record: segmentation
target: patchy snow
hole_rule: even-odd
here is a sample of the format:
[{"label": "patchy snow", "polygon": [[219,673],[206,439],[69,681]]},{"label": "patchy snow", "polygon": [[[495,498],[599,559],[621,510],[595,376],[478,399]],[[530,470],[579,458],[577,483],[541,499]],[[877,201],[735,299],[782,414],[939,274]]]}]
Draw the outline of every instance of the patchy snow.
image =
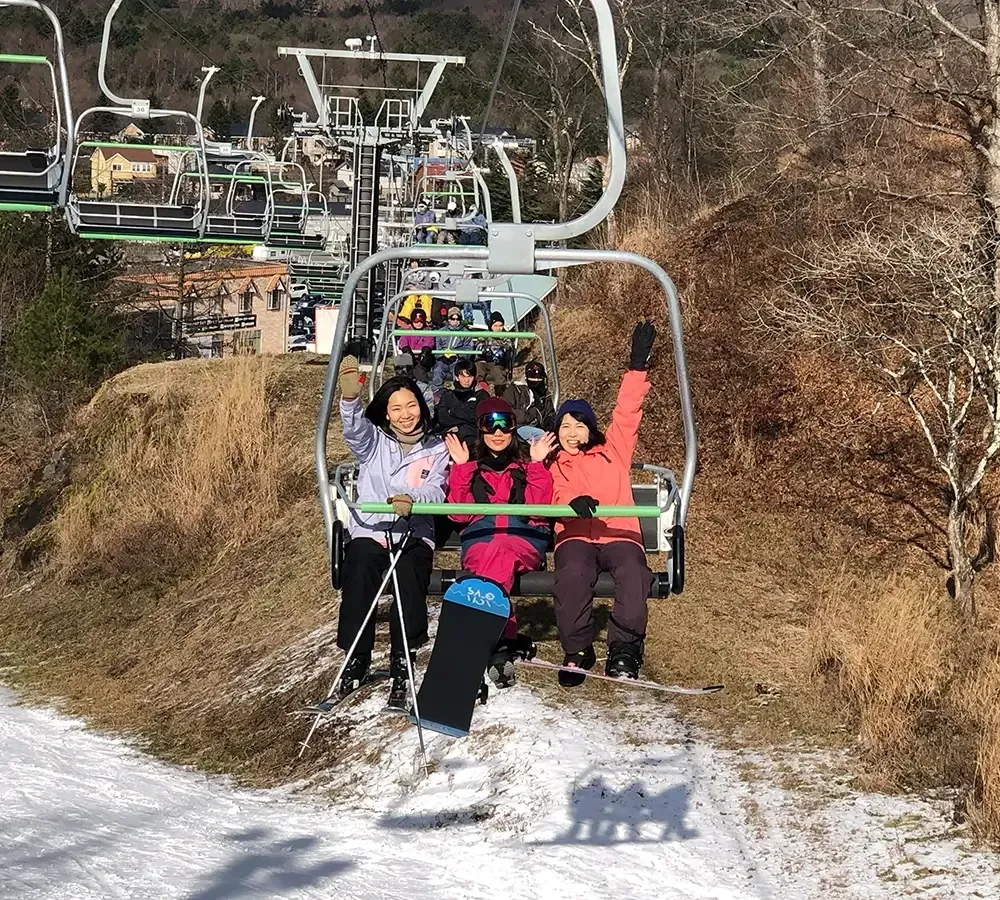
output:
[{"label": "patchy snow", "polygon": [[[626,693],[614,718],[581,702],[556,710],[521,684],[477,712],[472,737],[459,741],[428,734],[431,774],[418,774],[415,731],[396,719],[372,718],[354,733],[365,742],[366,764],[348,764],[352,778],[329,777],[282,791],[237,791],[227,781],[164,765],[53,711],[17,706],[11,694],[0,694],[0,900],[109,900],[268,900],[420,898],[628,898],[632,900],[723,900],[804,898],[997,897],[1000,892],[992,855],[972,851],[960,833],[955,834],[943,806],[913,799],[857,794],[830,773],[829,756],[783,754],[780,759],[715,750],[669,716],[671,706]],[[359,724],[380,705],[374,696],[349,713]],[[317,750],[338,726],[335,721],[316,733]],[[773,779],[794,775],[795,790],[777,787]]]}]

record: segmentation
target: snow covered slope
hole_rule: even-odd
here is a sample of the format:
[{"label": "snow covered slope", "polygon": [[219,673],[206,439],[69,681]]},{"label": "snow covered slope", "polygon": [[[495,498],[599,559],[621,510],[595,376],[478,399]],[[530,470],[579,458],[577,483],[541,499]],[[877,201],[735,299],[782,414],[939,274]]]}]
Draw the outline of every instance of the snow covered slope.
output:
[{"label": "snow covered slope", "polygon": [[[949,830],[941,808],[913,800],[858,795],[817,774],[815,791],[792,794],[744,777],[750,760],[713,749],[670,719],[669,706],[626,695],[613,724],[604,710],[553,710],[522,685],[477,712],[474,735],[462,742],[431,735],[432,772],[421,777],[415,768],[416,735],[396,720],[374,719],[358,732],[368,762],[349,765],[351,777],[274,792],[239,791],[226,782],[152,761],[113,739],[85,731],[77,721],[46,711],[17,706],[9,693],[0,696],[0,899],[107,900],[206,900],[440,898],[655,898],[659,900],[741,900],[745,898],[854,898],[999,896],[992,856],[972,853],[960,837],[926,837]],[[360,722],[379,705],[374,697],[351,713]],[[820,769],[816,760],[802,757],[803,782]]]}]

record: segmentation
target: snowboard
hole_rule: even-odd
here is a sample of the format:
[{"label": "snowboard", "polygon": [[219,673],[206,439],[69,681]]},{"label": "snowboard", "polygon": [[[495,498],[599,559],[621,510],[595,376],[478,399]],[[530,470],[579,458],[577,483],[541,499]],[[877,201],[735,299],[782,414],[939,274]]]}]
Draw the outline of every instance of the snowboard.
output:
[{"label": "snowboard", "polygon": [[337,695],[328,697],[318,703],[309,705],[296,710],[294,714],[327,716],[331,714],[339,707],[369,693],[376,685],[387,682],[390,677],[389,671],[385,669],[376,669],[371,671],[366,679],[354,690],[342,698]]},{"label": "snowboard", "polygon": [[666,685],[655,682],[633,679],[625,677],[615,677],[576,667],[564,666],[536,659],[526,659],[521,664],[553,671],[565,671],[584,676],[613,682],[629,687],[636,687],[678,694],[693,695],[701,695],[717,693],[724,689],[724,685],[710,685],[702,687],[688,687],[677,685]]},{"label": "snowboard", "polygon": [[[494,582],[479,577],[468,577],[457,580],[444,594],[435,643],[416,698],[420,725],[426,729],[455,737],[468,736],[475,704],[480,695],[485,670],[510,614],[510,602],[504,590]],[[416,722],[416,715],[410,715],[411,721]]]}]

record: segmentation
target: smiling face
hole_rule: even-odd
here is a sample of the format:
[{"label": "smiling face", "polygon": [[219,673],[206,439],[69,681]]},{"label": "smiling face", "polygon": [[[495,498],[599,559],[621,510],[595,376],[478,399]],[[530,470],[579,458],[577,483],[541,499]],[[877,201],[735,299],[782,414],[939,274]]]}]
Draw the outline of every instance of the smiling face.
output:
[{"label": "smiling face", "polygon": [[558,430],[558,437],[561,448],[570,454],[575,455],[581,452],[581,448],[587,444],[590,438],[590,431],[587,425],[573,417],[572,414],[567,413],[563,417]]},{"label": "smiling face", "polygon": [[390,396],[387,407],[387,415],[390,425],[398,431],[405,434],[409,434],[416,430],[420,422],[421,410],[417,398],[409,389],[401,388]]},{"label": "smiling face", "polygon": [[484,434],[482,437],[488,449],[495,454],[501,454],[511,443],[514,436],[510,433],[506,434],[498,430],[491,433]]}]

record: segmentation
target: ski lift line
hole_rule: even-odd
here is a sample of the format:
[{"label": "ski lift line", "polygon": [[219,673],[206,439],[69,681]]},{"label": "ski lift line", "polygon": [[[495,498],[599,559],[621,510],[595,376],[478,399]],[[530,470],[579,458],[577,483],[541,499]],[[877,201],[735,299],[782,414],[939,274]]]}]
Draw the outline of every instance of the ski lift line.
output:
[{"label": "ski lift line", "polygon": [[[517,300],[527,300],[535,305],[542,319],[546,340],[541,341],[542,355],[547,365],[554,407],[558,408],[560,397],[560,385],[551,320],[543,299],[522,292],[508,291],[477,290],[475,298],[458,297],[455,290],[424,290],[420,292],[462,306],[498,299]],[[395,294],[384,304],[382,321],[373,357],[373,369],[376,373],[384,371],[390,345],[388,319],[390,312],[397,315],[403,299],[414,292],[411,287]],[[369,382],[369,400],[374,396],[377,378],[371,378]],[[479,283],[478,288],[493,287],[493,282]],[[461,355],[471,355],[482,351],[461,351]],[[475,335],[490,333],[485,331],[463,332]],[[454,336],[456,332],[449,332],[447,336]],[[498,283],[506,281],[503,277]]]},{"label": "ski lift line", "polygon": [[481,145],[488,124],[496,94],[511,41],[516,22],[521,0],[514,0],[509,17],[505,36],[494,77],[488,101],[485,110],[479,136],[479,141]]},{"label": "ski lift line", "polygon": [[505,339],[537,339],[538,335],[534,332],[514,332],[502,331],[496,332],[486,329],[474,329],[462,331],[458,331],[423,329],[419,330],[407,329],[395,329],[391,332],[393,337],[417,336],[438,337],[473,336],[480,338],[487,338],[500,340]]},{"label": "ski lift line", "polygon": [[[418,503],[413,503],[411,515],[507,515],[546,518],[577,518],[577,514],[569,505],[541,504],[458,503]],[[595,515],[601,518],[658,518],[662,511],[658,506],[599,506]],[[346,505],[364,514],[393,514],[392,504],[362,502]]]},{"label": "ski lift line", "polygon": [[183,41],[211,62],[213,65],[218,66],[218,63],[205,51],[192,42],[172,25],[153,8],[146,3],[145,0],[137,0],[141,5]]}]

